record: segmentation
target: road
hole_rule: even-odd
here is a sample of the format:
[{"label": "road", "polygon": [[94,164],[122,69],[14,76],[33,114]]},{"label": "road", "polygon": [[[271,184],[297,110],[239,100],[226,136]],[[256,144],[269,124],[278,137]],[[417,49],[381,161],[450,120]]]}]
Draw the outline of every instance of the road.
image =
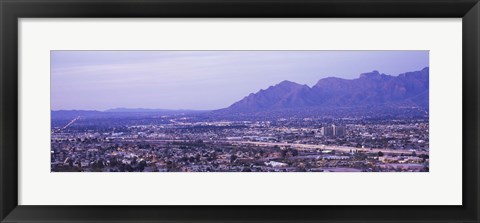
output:
[{"label": "road", "polygon": [[[411,154],[413,151],[405,150],[391,150],[387,149],[369,148],[361,148],[342,146],[334,146],[305,144],[289,143],[262,142],[242,141],[231,141],[239,144],[247,144],[261,146],[289,146],[296,149],[306,151],[310,151],[319,149],[326,150],[332,150],[344,152],[350,152],[350,150],[356,151],[354,150],[364,151],[372,153],[376,153],[380,152],[387,154]],[[428,156],[428,151],[416,151],[416,155],[427,154]]]},{"label": "road", "polygon": [[[381,152],[385,154],[411,154],[413,151],[405,150],[395,150],[372,148],[361,148],[342,146],[328,145],[318,145],[306,144],[292,143],[270,142],[243,141],[232,141],[234,140],[220,141],[214,141],[220,143],[239,144],[261,146],[270,146],[268,147],[279,146],[283,147],[288,146],[303,151],[311,151],[320,149],[325,150],[333,150],[343,152],[350,152],[350,150],[355,151],[355,150],[368,152],[371,153],[376,153]],[[155,143],[166,142],[184,142],[188,141],[193,142],[196,140],[179,140],[157,139],[141,139],[140,141]],[[430,153],[427,151],[415,151],[418,156],[423,154],[427,155]],[[123,141],[129,141],[133,142],[135,141],[139,141],[139,139],[124,139]],[[205,141],[205,143],[213,143],[209,141]]]}]

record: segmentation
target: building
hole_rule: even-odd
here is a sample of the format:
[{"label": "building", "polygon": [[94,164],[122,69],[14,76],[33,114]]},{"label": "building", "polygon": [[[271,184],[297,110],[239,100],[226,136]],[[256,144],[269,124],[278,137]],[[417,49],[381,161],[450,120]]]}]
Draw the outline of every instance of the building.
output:
[{"label": "building", "polygon": [[345,136],[345,126],[338,126],[332,125],[334,133],[334,136],[338,137],[342,137]]},{"label": "building", "polygon": [[323,136],[334,136],[334,131],[333,126],[324,126],[326,127],[322,127]]},{"label": "building", "polygon": [[321,128],[320,133],[324,136],[332,136],[341,137],[345,136],[345,126],[342,126],[333,125],[329,126],[326,126]]}]

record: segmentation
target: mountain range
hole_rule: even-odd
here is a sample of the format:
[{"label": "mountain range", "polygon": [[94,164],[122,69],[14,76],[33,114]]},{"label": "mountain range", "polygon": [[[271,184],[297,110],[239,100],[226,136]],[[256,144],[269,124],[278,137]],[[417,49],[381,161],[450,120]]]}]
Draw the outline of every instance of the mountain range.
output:
[{"label": "mountain range", "polygon": [[71,119],[78,116],[89,117],[139,117],[155,115],[167,115],[190,114],[203,115],[208,117],[223,116],[234,117],[240,115],[253,116],[257,115],[272,116],[289,114],[296,115],[303,113],[332,115],[339,114],[361,114],[376,115],[384,113],[388,115],[392,114],[396,116],[406,114],[404,108],[415,109],[417,114],[425,114],[429,105],[429,67],[420,70],[404,73],[394,76],[388,75],[375,71],[360,74],[359,78],[351,79],[345,79],[334,77],[329,77],[321,79],[312,87],[286,80],[247,96],[226,108],[210,111],[180,110],[133,108],[116,108],[103,111],[73,110],[64,110],[52,111],[52,119]]},{"label": "mountain range", "polygon": [[368,73],[362,73],[357,79],[344,79],[335,77],[331,77],[320,79],[315,85],[311,87],[286,80],[275,85],[251,94],[236,102],[227,108],[216,110],[221,113],[249,113],[289,109],[312,108],[344,108],[367,107],[371,106],[378,107],[387,106],[391,107],[400,106],[411,106],[424,108],[428,110],[429,98],[429,68],[426,67],[422,70],[404,73],[394,76],[384,74],[377,71],[373,71]]}]

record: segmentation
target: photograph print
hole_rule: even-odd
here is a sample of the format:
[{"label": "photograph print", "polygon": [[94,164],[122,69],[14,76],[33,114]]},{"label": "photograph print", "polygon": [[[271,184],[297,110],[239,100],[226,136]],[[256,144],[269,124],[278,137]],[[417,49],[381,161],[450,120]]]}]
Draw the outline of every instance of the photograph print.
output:
[{"label": "photograph print", "polygon": [[233,51],[80,51],[51,51],[51,172],[429,172],[429,51],[406,50],[356,51]]}]

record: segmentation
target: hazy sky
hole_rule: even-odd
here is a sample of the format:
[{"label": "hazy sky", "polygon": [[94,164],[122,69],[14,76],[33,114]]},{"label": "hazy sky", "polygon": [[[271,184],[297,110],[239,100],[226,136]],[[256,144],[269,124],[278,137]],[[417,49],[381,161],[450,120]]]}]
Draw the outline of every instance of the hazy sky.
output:
[{"label": "hazy sky", "polygon": [[102,110],[121,107],[132,108],[193,109],[203,110],[224,108],[250,94],[287,80],[310,86],[314,85],[319,79],[332,76],[350,79],[356,78],[362,73],[378,70],[379,72],[395,76],[401,73],[419,70],[429,65],[429,51],[51,51],[51,110],[67,109]]}]

